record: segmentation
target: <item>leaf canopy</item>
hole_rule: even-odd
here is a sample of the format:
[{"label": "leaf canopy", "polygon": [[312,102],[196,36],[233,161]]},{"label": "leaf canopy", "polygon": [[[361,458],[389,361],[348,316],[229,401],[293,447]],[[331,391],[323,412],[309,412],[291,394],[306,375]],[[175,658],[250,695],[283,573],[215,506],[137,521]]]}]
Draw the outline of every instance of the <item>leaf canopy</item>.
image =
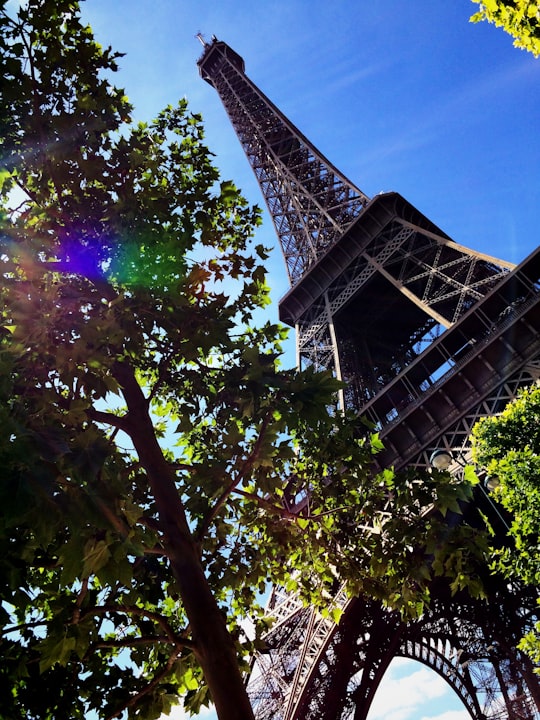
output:
[{"label": "leaf canopy", "polygon": [[471,18],[471,22],[479,22],[485,20],[503,29],[514,38],[514,46],[529,51],[537,58],[540,54],[540,3],[536,0],[472,0],[481,7]]},{"label": "leaf canopy", "polygon": [[[503,574],[511,580],[518,580],[537,588],[540,583],[540,386],[538,382],[527,389],[523,389],[517,398],[508,404],[504,411],[498,416],[483,419],[473,428],[473,449],[476,462],[484,468],[489,477],[496,479],[492,497],[507,511],[510,522],[508,533],[513,543],[509,546],[491,548],[491,563],[494,570]],[[540,626],[536,625],[536,632],[532,629],[523,640],[521,646],[533,659],[536,663],[540,662]]]}]

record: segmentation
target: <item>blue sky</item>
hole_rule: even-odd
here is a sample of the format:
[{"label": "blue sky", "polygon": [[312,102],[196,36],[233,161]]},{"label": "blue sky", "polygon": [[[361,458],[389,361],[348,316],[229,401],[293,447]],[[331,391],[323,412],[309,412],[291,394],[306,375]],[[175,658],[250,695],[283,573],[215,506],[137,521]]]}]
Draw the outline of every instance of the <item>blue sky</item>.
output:
[{"label": "blue sky", "polygon": [[[126,53],[118,80],[136,106],[135,119],[150,119],[164,106],[184,96],[205,119],[208,143],[225,178],[234,180],[252,202],[263,204],[256,182],[214,90],[199,78],[195,62],[202,49],[194,34],[217,35],[245,58],[247,74],[330,160],[368,195],[395,189],[459,243],[519,263],[538,243],[538,210],[540,194],[540,61],[513,47],[511,39],[500,30],[485,23],[473,25],[467,20],[477,7],[468,0],[250,0],[86,0],[82,9],[100,41]],[[419,666],[397,662],[392,666],[372,710],[371,720],[464,720],[468,715],[435,674]],[[273,301],[269,316],[277,317],[277,301],[287,288],[281,253],[276,249],[269,265]],[[257,238],[268,245],[276,243],[268,216]]]},{"label": "blue sky", "polygon": [[[192,108],[205,117],[208,142],[225,177],[234,179],[252,201],[263,204],[259,189],[214,89],[198,77],[196,60],[203,50],[194,36],[198,32],[225,40],[245,59],[247,74],[330,160],[368,195],[395,189],[458,242],[517,263],[537,245],[537,209],[540,192],[540,61],[512,46],[512,39],[488,23],[472,24],[467,21],[477,6],[468,0],[344,0],[332,2],[315,0],[223,0],[211,2],[198,0],[87,0],[82,6],[99,39],[125,52],[119,78],[136,107],[136,118],[149,119],[164,106],[186,95]],[[279,250],[270,266],[274,305],[288,287]],[[268,244],[276,243],[269,219],[259,235]]]}]

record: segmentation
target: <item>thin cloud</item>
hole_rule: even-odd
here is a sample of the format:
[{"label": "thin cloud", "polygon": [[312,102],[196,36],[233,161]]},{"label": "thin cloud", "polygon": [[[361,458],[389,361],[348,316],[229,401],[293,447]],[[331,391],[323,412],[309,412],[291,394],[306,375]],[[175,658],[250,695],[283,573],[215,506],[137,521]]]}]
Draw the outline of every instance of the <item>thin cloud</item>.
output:
[{"label": "thin cloud", "polygon": [[495,98],[511,93],[521,81],[529,82],[532,76],[537,75],[540,81],[540,69],[527,58],[483,77],[476,77],[468,81],[458,88],[454,87],[447,95],[440,96],[429,104],[424,104],[422,113],[415,113],[410,123],[403,123],[403,117],[396,126],[399,133],[386,136],[376,144],[371,143],[368,150],[362,153],[359,159],[362,168],[368,168],[367,175],[371,172],[369,168],[376,167],[395,158],[402,159],[406,153],[411,153],[423,147],[428,147],[441,142],[441,137],[447,134],[451,125],[457,125],[463,133],[464,127],[485,121],[485,106]]},{"label": "thin cloud", "polygon": [[424,716],[419,720],[469,720],[470,717],[468,712],[464,710],[451,710],[453,711],[448,711],[441,714],[429,716]]},{"label": "thin cloud", "polygon": [[507,92],[511,92],[521,80],[530,80],[531,76],[535,75],[540,79],[539,68],[528,59],[501,68],[492,74],[481,77],[476,77],[448,95],[445,100],[432,107],[426,117],[426,121],[423,125],[424,130],[440,124],[443,119],[447,122],[452,118],[460,124],[469,111],[478,111],[481,118],[485,120],[485,101],[498,97],[504,96]]},{"label": "thin cloud", "polygon": [[[467,720],[469,716],[465,709],[454,711],[444,710],[444,705],[455,699],[455,695],[446,682],[430,669],[423,666],[403,677],[403,673],[406,669],[416,667],[410,661],[398,660],[391,664],[377,692],[367,720],[416,720],[419,716],[426,720]],[[439,714],[433,713],[434,707],[438,707],[444,711]],[[426,711],[432,713],[428,716]]]},{"label": "thin cloud", "polygon": [[[193,720],[193,716],[189,715],[180,705],[179,707],[174,708],[169,715],[162,714],[158,720]],[[196,717],[196,720],[217,720],[217,717],[214,706],[207,707],[202,707],[199,713]],[[448,720],[455,720],[451,718]],[[455,719],[459,720],[459,718]]]}]

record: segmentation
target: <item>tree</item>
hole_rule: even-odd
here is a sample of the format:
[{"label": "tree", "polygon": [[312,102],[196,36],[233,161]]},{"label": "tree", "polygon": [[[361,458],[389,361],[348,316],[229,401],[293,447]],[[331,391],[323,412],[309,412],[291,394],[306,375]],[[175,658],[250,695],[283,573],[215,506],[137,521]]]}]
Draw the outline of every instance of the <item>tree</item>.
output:
[{"label": "tree", "polygon": [[480,5],[480,10],[471,17],[472,22],[488,21],[503,29],[514,38],[514,46],[530,51],[537,58],[540,54],[540,3],[536,0],[472,0]]},{"label": "tree", "polygon": [[[272,582],[280,583],[330,614],[335,583],[346,583],[350,592],[366,592],[409,615],[421,613],[433,574],[450,576],[455,591],[468,584],[476,594],[482,589],[461,570],[483,553],[473,529],[445,523],[443,515],[471,493],[471,487],[440,474],[396,478],[390,470],[375,476],[372,467],[378,437],[363,422],[331,411],[338,383],[327,375],[279,368],[281,329],[269,323],[254,327],[253,312],[268,302],[263,264],[267,251],[251,239],[260,217],[230,181],[221,181],[203,141],[201,119],[182,102],[161,112],[153,122],[134,124],[125,92],[111,84],[118,54],[100,47],[82,21],[76,0],[31,0],[12,17],[1,2],[2,138],[2,206],[0,244],[0,494],[3,513],[0,522],[1,648],[0,715],[12,718],[84,718],[92,710],[101,717],[155,718],[181,699],[191,712],[212,699],[221,720],[252,718],[241,671],[264,626],[256,598]],[[246,617],[255,623],[255,639],[247,640],[242,629]]]},{"label": "tree", "polygon": [[[484,418],[475,425],[472,435],[474,459],[490,477],[498,479],[492,497],[504,507],[511,519],[508,532],[513,542],[511,546],[492,548],[492,568],[512,580],[518,579],[534,587],[540,586],[540,384],[538,383],[521,391],[516,399],[509,403],[500,415]],[[526,636],[521,645],[536,661],[540,661],[540,637],[532,632]]]}]

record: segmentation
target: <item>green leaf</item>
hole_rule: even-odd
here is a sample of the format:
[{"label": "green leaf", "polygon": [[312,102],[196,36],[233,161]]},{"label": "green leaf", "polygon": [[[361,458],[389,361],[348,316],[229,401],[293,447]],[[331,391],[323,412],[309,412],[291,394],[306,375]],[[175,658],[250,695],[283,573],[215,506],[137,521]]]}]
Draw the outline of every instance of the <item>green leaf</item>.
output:
[{"label": "green leaf", "polygon": [[111,557],[111,554],[108,543],[104,540],[100,540],[90,539],[86,544],[84,550],[82,577],[87,578],[92,574],[96,573],[106,565]]},{"label": "green leaf", "polygon": [[72,653],[76,647],[76,640],[74,636],[63,635],[60,639],[53,635],[44,640],[40,645],[41,655],[39,666],[40,673],[44,673],[48,669],[57,663],[61,665],[65,666],[68,662]]}]

